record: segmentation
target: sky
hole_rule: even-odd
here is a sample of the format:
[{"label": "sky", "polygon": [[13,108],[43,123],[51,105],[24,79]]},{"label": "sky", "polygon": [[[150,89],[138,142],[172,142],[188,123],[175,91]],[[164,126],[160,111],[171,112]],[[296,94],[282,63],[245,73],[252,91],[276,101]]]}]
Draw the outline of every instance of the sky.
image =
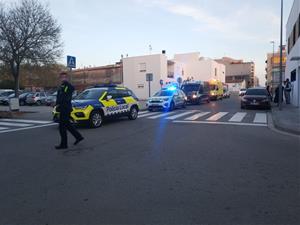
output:
[{"label": "sky", "polygon": [[[279,46],[280,30],[280,0],[253,0],[249,1],[231,0],[104,0],[38,0],[48,5],[51,12],[62,27],[62,40],[64,44],[64,55],[60,62],[66,64],[66,55],[77,56],[77,67],[92,66],[100,66],[114,63],[120,60],[121,55],[135,56],[149,54],[149,45],[152,45],[152,54],[161,53],[161,50],[166,50],[169,60],[177,53],[200,52],[202,57],[219,58],[226,56],[247,61],[254,61],[256,65],[256,74],[259,78],[262,86],[264,83],[266,54],[273,51],[270,41],[274,40],[277,47]],[[284,0],[284,27],[294,0]],[[11,3],[14,0],[3,0]],[[284,30],[284,44],[286,39]]]}]

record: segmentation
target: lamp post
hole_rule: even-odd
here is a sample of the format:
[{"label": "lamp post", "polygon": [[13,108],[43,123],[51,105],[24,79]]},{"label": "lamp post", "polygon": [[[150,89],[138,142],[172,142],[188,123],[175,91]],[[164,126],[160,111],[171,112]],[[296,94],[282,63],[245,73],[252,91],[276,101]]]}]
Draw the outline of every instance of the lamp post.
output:
[{"label": "lamp post", "polygon": [[274,78],[274,63],[275,49],[275,41],[270,41],[270,42],[273,46],[273,53],[271,63],[271,87],[273,90]]},{"label": "lamp post", "polygon": [[279,110],[282,110],[282,94],[283,96],[282,89],[282,75],[283,65],[282,67],[283,61],[283,57],[282,59],[283,54],[282,50],[283,28],[283,0],[281,0],[281,18],[280,35],[280,66],[279,83],[279,97],[278,102]]}]

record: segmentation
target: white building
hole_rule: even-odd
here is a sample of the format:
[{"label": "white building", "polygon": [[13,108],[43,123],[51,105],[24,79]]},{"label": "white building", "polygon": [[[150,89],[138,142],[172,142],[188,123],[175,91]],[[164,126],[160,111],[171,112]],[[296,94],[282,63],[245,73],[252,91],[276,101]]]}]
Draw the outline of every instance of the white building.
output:
[{"label": "white building", "polygon": [[123,84],[130,89],[136,94],[138,98],[143,99],[147,99],[149,96],[149,82],[146,81],[146,74],[150,73],[153,74],[153,81],[150,82],[150,96],[161,89],[160,80],[164,81],[168,80],[168,62],[167,58],[165,54],[154,54],[156,55],[151,55],[132,57],[123,58]]},{"label": "white building", "polygon": [[294,1],[289,17],[286,27],[286,35],[288,42],[288,52],[286,65],[285,78],[289,78],[292,84],[291,103],[296,106],[300,107],[300,0],[294,0]]},{"label": "white building", "polygon": [[174,57],[174,62],[182,66],[183,74],[183,78],[184,80],[189,78],[195,80],[208,81],[212,79],[216,79],[221,81],[225,83],[225,66],[209,58],[200,57],[200,53],[198,52],[194,52],[196,53],[176,54]]},{"label": "white building", "polygon": [[131,89],[140,99],[147,99],[149,96],[149,84],[146,80],[146,74],[150,73],[153,74],[153,81],[150,83],[151,87],[151,91],[150,96],[161,89],[161,80],[165,86],[165,84],[171,82],[177,82],[179,77],[183,80],[191,79],[195,80],[208,81],[212,79],[218,79],[225,83],[225,66],[211,59],[205,58],[200,58],[200,53],[189,53],[185,54],[176,54],[173,60],[168,60],[165,54],[160,54],[141,56],[123,58],[123,85]]}]

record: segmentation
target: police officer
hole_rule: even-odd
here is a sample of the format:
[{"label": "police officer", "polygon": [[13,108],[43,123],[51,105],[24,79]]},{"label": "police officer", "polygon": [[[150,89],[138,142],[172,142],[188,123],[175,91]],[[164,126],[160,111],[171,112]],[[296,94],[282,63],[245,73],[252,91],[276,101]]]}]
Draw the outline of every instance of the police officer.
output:
[{"label": "police officer", "polygon": [[82,137],[82,136],[75,128],[70,122],[70,114],[72,110],[72,103],[71,105],[72,96],[74,89],[74,88],[68,81],[67,73],[63,72],[60,75],[61,85],[58,90],[56,104],[56,110],[60,113],[59,118],[59,130],[61,138],[61,142],[60,145],[54,147],[57,149],[67,149],[68,147],[67,134],[67,130],[74,136],[76,140],[73,145],[76,145],[85,138]]}]

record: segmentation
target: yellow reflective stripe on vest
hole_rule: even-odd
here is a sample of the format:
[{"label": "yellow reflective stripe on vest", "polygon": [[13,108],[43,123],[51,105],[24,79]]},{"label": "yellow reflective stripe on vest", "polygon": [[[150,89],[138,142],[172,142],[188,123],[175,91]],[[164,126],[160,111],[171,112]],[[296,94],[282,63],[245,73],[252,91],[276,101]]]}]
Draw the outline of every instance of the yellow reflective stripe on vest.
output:
[{"label": "yellow reflective stripe on vest", "polygon": [[68,86],[65,86],[64,91],[66,93],[68,89]]}]

